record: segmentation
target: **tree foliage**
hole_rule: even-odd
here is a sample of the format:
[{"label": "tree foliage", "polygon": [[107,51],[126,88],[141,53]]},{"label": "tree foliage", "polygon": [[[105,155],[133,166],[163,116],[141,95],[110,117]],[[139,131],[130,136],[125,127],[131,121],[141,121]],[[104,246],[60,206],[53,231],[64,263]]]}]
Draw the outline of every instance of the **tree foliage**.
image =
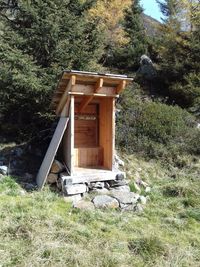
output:
[{"label": "tree foliage", "polygon": [[[72,0],[63,1],[59,0],[38,0],[26,1],[22,0],[10,1],[0,0],[0,25],[1,29],[0,34],[0,77],[1,89],[0,96],[1,100],[0,111],[6,118],[16,117],[19,113],[26,117],[29,113],[32,118],[43,116],[48,113],[49,102],[52,90],[55,86],[58,74],[64,69],[69,69],[90,70],[98,68],[98,61],[101,57],[103,44],[102,37],[97,28],[95,22],[88,19],[87,12],[92,6],[94,1],[90,0],[86,1]],[[23,121],[21,115],[19,121]],[[31,118],[28,120],[23,120],[31,122]]]},{"label": "tree foliage", "polygon": [[101,61],[104,65],[112,65],[113,63],[114,52],[120,47],[128,43],[129,39],[128,39],[122,26],[122,22],[124,18],[124,13],[125,9],[129,8],[131,4],[131,0],[97,0],[96,4],[89,10],[89,16],[90,20],[94,21],[98,21],[98,27],[100,31],[104,36],[105,42],[105,47],[103,57]]},{"label": "tree foliage", "polygon": [[[198,11],[198,6],[196,6],[194,1],[166,0],[160,4],[163,14],[166,15],[165,23],[160,27],[161,36],[158,47],[158,51],[160,59],[159,63],[160,69],[160,74],[162,82],[161,86],[163,89],[163,93],[168,95],[171,99],[183,107],[187,107],[199,114],[199,109],[200,103],[199,99],[200,95],[200,69],[199,65],[200,55],[199,23],[200,19]],[[194,13],[190,17],[189,23],[190,27],[185,27],[186,24],[180,18],[180,14],[191,14],[191,9]]]},{"label": "tree foliage", "polygon": [[130,70],[135,71],[138,69],[139,65],[140,57],[147,52],[147,38],[142,20],[141,13],[142,15],[143,10],[140,4],[140,0],[137,0],[132,2],[131,6],[125,10],[124,18],[123,22],[123,26],[125,33],[125,35],[128,41],[127,43],[115,49],[113,57],[113,64],[118,67],[122,69]]}]

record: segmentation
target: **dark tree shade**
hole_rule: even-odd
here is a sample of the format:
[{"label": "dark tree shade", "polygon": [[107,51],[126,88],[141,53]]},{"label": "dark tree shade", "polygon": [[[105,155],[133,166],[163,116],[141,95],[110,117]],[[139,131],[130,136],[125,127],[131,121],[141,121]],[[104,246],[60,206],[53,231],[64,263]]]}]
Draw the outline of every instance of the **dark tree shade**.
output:
[{"label": "dark tree shade", "polygon": [[142,7],[140,6],[140,2],[141,1],[137,0],[131,4],[130,8],[125,11],[125,16],[124,20],[123,25],[126,35],[128,39],[128,44],[123,47],[122,47],[117,51],[115,52],[116,62],[113,62],[119,67],[128,70],[136,71],[139,67],[139,65],[140,57],[147,52],[147,39],[146,34],[142,20],[142,16],[141,15],[143,11]]},{"label": "dark tree shade", "polygon": [[97,63],[101,56],[103,40],[97,29],[96,25],[88,20],[87,15],[87,11],[95,1],[93,0],[84,1],[74,0],[50,0],[12,1],[0,0],[0,83],[1,89],[0,96],[1,100],[0,107],[0,113],[7,118],[19,116],[16,114],[25,114],[25,121],[27,122],[44,116],[49,115],[49,104],[52,90],[57,82],[57,75],[64,69],[91,70],[97,68]]}]

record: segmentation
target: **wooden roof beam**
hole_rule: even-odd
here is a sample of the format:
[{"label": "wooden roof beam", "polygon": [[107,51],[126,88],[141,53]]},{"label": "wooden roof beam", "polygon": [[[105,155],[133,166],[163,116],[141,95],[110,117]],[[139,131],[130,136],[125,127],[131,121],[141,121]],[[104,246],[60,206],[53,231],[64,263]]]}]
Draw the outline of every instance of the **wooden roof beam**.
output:
[{"label": "wooden roof beam", "polygon": [[93,95],[89,96],[86,96],[82,101],[80,104],[79,108],[79,112],[80,114],[91,101],[94,97]]},{"label": "wooden roof beam", "polygon": [[103,78],[100,78],[96,83],[94,89],[94,93],[97,93],[103,86],[103,82],[104,82]]},{"label": "wooden roof beam", "polygon": [[[94,97],[94,95],[89,96],[85,97],[81,103],[80,104],[79,109],[79,113],[83,112],[83,111],[85,108],[91,101]],[[99,78],[94,87],[94,93],[97,93],[103,86],[103,78]]]},{"label": "wooden roof beam", "polygon": [[56,110],[56,114],[59,115],[59,114],[62,110],[66,102],[68,95],[69,92],[74,85],[75,87],[76,81],[76,76],[74,75],[73,74],[70,78],[70,79],[66,87],[62,96],[62,98],[61,98]]},{"label": "wooden roof beam", "polygon": [[124,80],[120,82],[116,89],[117,94],[118,94],[124,90],[126,86],[126,80]]}]

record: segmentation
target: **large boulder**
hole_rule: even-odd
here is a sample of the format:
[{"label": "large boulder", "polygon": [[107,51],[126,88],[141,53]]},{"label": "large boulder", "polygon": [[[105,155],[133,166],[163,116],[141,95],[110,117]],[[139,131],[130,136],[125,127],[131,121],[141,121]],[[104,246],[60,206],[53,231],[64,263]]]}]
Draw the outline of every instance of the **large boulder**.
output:
[{"label": "large boulder", "polygon": [[64,190],[67,195],[72,195],[84,193],[87,191],[87,187],[86,184],[69,184],[64,186]]},{"label": "large boulder", "polygon": [[106,195],[99,195],[93,198],[95,199],[92,200],[96,208],[110,208],[114,209],[119,208],[119,202],[114,198],[110,196]]},{"label": "large boulder", "polygon": [[8,167],[6,166],[0,166],[0,174],[7,175],[8,173]]}]

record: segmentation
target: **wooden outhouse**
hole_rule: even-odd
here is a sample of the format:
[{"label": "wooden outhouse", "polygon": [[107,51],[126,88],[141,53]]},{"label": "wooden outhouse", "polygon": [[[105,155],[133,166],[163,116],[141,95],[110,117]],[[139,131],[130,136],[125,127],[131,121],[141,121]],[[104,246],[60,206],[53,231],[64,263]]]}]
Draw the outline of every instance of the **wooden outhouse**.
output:
[{"label": "wooden outhouse", "polygon": [[52,101],[52,107],[55,111],[56,115],[61,117],[51,143],[37,177],[38,186],[42,187],[45,181],[56,153],[59,145],[62,145],[63,156],[68,175],[78,181],[82,182],[89,177],[95,177],[90,179],[105,180],[114,175],[116,171],[114,165],[115,143],[115,100],[125,88],[128,82],[132,81],[132,78],[128,78],[124,75],[107,74],[103,74],[75,71],[64,71],[61,76],[54,94]]}]

